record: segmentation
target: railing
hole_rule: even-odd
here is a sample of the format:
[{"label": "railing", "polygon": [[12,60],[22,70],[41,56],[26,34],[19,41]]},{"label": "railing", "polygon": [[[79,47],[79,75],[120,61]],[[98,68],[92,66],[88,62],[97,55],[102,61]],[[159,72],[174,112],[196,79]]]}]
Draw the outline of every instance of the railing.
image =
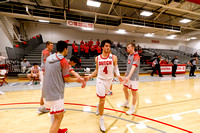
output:
[{"label": "railing", "polygon": [[18,73],[21,73],[21,65],[20,60],[14,59],[6,59],[5,61],[8,72],[8,75],[11,76],[17,76]]}]

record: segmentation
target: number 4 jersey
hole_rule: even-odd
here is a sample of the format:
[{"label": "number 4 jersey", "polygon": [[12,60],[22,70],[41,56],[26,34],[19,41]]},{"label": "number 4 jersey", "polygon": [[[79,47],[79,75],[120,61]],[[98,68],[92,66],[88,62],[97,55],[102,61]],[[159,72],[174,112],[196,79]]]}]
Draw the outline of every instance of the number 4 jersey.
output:
[{"label": "number 4 jersey", "polygon": [[113,79],[114,71],[113,73],[114,66],[113,59],[113,55],[111,54],[109,54],[107,58],[103,58],[102,55],[102,54],[98,56],[97,55],[98,70],[98,72],[97,77],[101,79]]}]

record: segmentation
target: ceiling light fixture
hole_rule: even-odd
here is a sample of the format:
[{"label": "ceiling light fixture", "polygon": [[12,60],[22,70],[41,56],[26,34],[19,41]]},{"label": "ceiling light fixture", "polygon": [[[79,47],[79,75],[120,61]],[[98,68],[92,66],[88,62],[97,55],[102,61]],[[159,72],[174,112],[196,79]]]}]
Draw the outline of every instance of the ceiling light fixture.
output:
[{"label": "ceiling light fixture", "polygon": [[116,33],[121,34],[125,34],[126,32],[126,30],[122,29],[118,29],[120,30],[116,31]]},{"label": "ceiling light fixture", "polygon": [[189,19],[183,19],[178,22],[183,23],[188,23],[192,21]]},{"label": "ceiling light fixture", "polygon": [[171,39],[174,39],[177,35],[171,35],[165,38]]},{"label": "ceiling light fixture", "polygon": [[140,13],[140,15],[145,16],[151,16],[153,13],[152,12],[144,11]]},{"label": "ceiling light fixture", "polygon": [[191,40],[196,39],[197,39],[197,37],[192,37],[189,39],[193,39]]},{"label": "ceiling light fixture", "polygon": [[96,7],[100,7],[101,3],[101,2],[96,1],[92,0],[87,0],[87,5],[90,6]]},{"label": "ceiling light fixture", "polygon": [[154,37],[154,33],[148,33],[143,35],[146,37]]},{"label": "ceiling light fixture", "polygon": [[43,20],[39,20],[37,21],[42,22],[49,23],[51,21]]}]

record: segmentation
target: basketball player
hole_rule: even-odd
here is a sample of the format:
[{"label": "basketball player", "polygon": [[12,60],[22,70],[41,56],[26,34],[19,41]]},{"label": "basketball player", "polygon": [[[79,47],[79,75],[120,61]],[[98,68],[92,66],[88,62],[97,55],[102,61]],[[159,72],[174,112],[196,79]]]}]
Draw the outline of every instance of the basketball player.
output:
[{"label": "basketball player", "polygon": [[50,110],[51,118],[52,125],[51,126],[49,133],[65,133],[67,132],[67,128],[63,129],[59,129],[63,117],[64,105],[64,94],[65,82],[75,82],[82,83],[82,87],[84,88],[86,83],[83,78],[81,78],[80,74],[78,78],[70,78],[69,76],[70,69],[73,70],[67,61],[64,57],[66,56],[68,52],[68,48],[67,43],[63,41],[59,41],[56,45],[57,53],[50,55],[46,60],[45,67],[44,82],[42,92],[42,96],[44,99],[44,101],[46,108]]},{"label": "basketball player", "polygon": [[105,40],[101,42],[101,46],[103,50],[103,53],[95,58],[96,66],[96,70],[90,75],[86,77],[85,76],[85,81],[87,81],[96,75],[97,75],[97,79],[96,86],[97,95],[99,98],[99,104],[97,104],[97,108],[96,113],[98,116],[100,113],[100,130],[104,132],[106,131],[106,129],[104,123],[103,115],[104,109],[105,98],[109,91],[110,87],[112,83],[113,77],[113,73],[115,72],[120,82],[123,82],[123,80],[121,76],[120,75],[117,63],[117,57],[114,55],[110,54],[111,45],[111,41],[109,40]]},{"label": "basketball player", "polygon": [[[47,41],[46,44],[46,48],[42,51],[41,60],[41,66],[43,73],[41,74],[40,75],[41,85],[43,83],[43,79],[44,72],[45,64],[47,57],[51,55],[52,53],[51,52],[53,49],[53,43],[49,41]],[[37,113],[38,111],[38,114],[46,113],[50,111],[48,109],[47,111],[44,105],[43,99],[41,96],[40,103],[40,108],[39,106]]]},{"label": "basketball player", "polygon": [[[126,101],[121,105],[124,107],[130,107],[130,109],[125,113],[128,115],[130,115],[134,113],[135,111],[135,106],[137,98],[137,93],[136,93],[138,89],[139,79],[139,74],[140,60],[140,56],[134,51],[135,47],[135,43],[132,42],[127,44],[127,51],[129,54],[128,58],[126,74],[125,75],[123,91],[124,91],[125,99]],[[129,97],[128,89],[131,89],[132,97],[132,105],[131,108],[128,101]]]}]

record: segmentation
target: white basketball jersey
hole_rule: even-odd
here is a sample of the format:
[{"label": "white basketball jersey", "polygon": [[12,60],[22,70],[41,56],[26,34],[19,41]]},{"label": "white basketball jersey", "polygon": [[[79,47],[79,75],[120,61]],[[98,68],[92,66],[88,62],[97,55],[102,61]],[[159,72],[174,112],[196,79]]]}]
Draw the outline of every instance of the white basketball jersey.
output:
[{"label": "white basketball jersey", "polygon": [[114,70],[113,55],[111,54],[109,54],[107,58],[103,58],[102,55],[100,55],[97,57],[98,67],[98,73],[97,77],[101,79],[113,79],[113,68]]}]

